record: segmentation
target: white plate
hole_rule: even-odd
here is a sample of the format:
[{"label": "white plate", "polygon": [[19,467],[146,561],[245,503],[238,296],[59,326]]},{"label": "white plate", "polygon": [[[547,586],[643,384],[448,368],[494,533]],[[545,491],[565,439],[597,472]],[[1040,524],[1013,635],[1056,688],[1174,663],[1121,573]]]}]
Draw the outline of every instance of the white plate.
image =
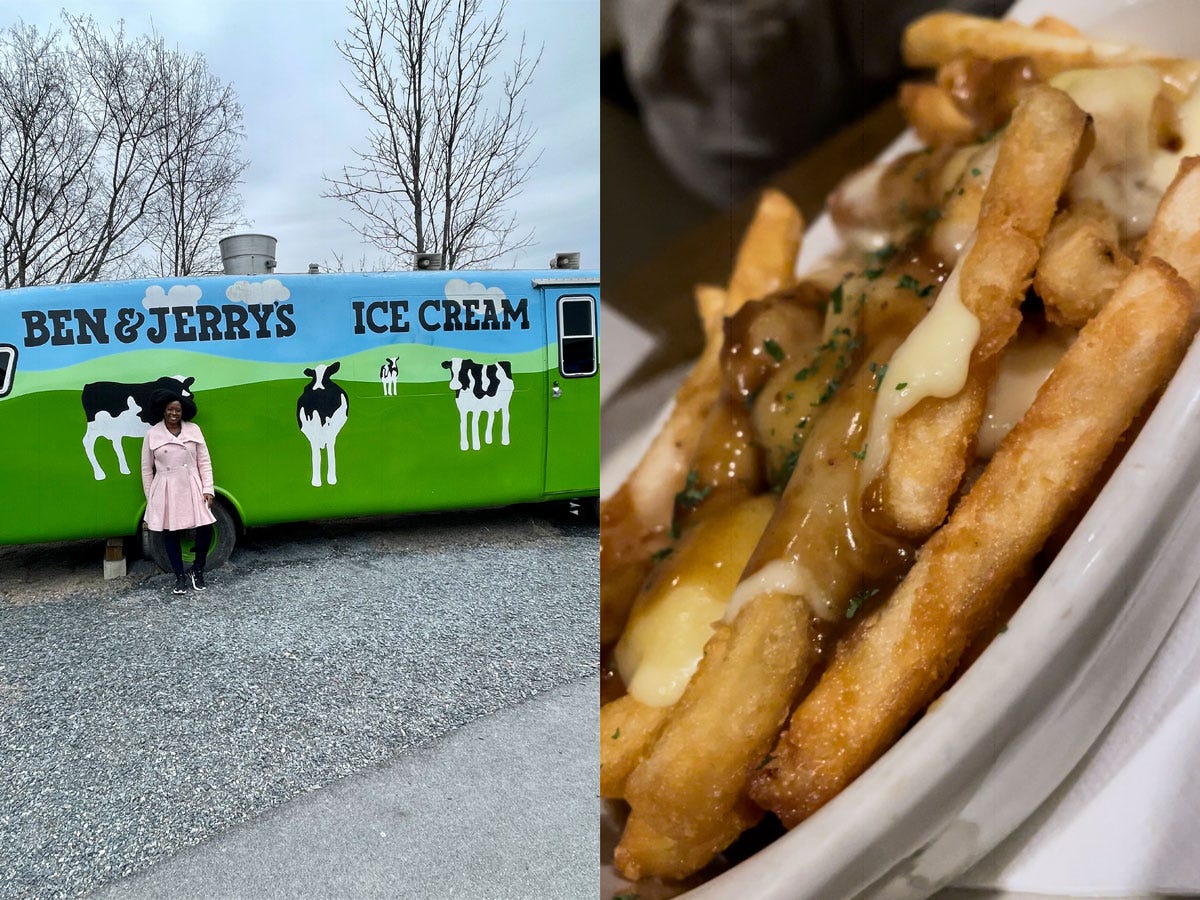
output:
[{"label": "white plate", "polygon": [[[1194,552],[1194,537],[1200,530],[1200,344],[1194,346],[1132,448],[1066,545],[1000,637],[926,716],[874,765],[818,813],[757,854],[685,895],[690,900],[751,897],[766,900],[927,897],[980,859],[1025,820],[1079,762],[1127,696],[1200,579],[1200,555]],[[1177,55],[1200,55],[1200,10],[1194,0],[1027,0],[1014,7],[1011,17],[1026,22],[1054,13],[1095,36],[1140,43]],[[831,225],[824,216],[809,231],[799,266],[803,269],[837,244]],[[601,895],[607,897],[622,883],[605,866]]]}]

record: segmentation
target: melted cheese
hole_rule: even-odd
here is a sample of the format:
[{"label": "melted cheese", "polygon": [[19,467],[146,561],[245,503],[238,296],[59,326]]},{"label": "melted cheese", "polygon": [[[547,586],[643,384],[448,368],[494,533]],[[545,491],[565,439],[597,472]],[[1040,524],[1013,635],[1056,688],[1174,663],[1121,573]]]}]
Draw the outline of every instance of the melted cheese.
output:
[{"label": "melted cheese", "polygon": [[766,564],[739,583],[725,612],[725,621],[731,623],[742,609],[760,596],[771,594],[782,594],[801,598],[808,606],[812,615],[828,620],[836,618],[837,613],[832,610],[832,599],[824,588],[807,569],[794,560],[775,560]]},{"label": "melted cheese", "polygon": [[616,666],[629,694],[645,705],[656,707],[669,706],[678,700],[698,665],[715,624],[719,622],[740,575],[773,512],[776,499],[770,495],[753,498],[727,511],[702,520],[685,535],[673,554],[662,563],[662,570],[631,612],[627,626],[614,651]]},{"label": "melted cheese", "polygon": [[1092,116],[1095,127],[1095,146],[1082,168],[1072,177],[1067,194],[1073,199],[1100,200],[1117,218],[1123,240],[1132,240],[1146,234],[1162,195],[1174,176],[1181,158],[1200,149],[1200,103],[1194,93],[1179,107],[1179,131],[1184,142],[1177,151],[1164,150],[1157,145],[1153,117],[1154,102],[1163,86],[1159,72],[1145,64],[1109,68],[1071,70],[1056,75],[1049,83],[1067,93],[1086,112]]},{"label": "melted cheese", "polygon": [[1004,351],[996,381],[989,393],[986,411],[979,433],[976,456],[986,460],[991,457],[1003,439],[1031,406],[1038,391],[1073,340],[1075,332],[1069,329],[1050,328],[1036,338],[1029,338],[1021,335]]},{"label": "melted cheese", "polygon": [[971,354],[980,334],[980,322],[962,302],[960,291],[961,270],[973,244],[973,237],[964,249],[957,264],[943,285],[933,306],[893,354],[879,388],[869,427],[865,459],[860,476],[860,485],[869,485],[878,475],[890,451],[890,432],[893,422],[927,397],[949,398],[961,391],[966,382]]},{"label": "melted cheese", "polygon": [[957,188],[950,196],[941,216],[931,229],[930,244],[935,254],[949,266],[953,266],[974,233],[978,223],[981,199],[986,189],[998,158],[1000,139],[996,138],[981,148],[967,148],[959,152],[965,156]]}]

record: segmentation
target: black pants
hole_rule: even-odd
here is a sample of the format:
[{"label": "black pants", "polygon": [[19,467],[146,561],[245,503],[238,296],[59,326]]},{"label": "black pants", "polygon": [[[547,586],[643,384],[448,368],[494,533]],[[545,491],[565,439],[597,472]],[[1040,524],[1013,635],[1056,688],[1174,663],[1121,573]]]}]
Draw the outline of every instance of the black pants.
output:
[{"label": "black pants", "polygon": [[[184,574],[180,537],[184,531],[163,531],[163,537],[165,550],[174,571],[177,576]],[[212,524],[206,524],[195,528],[195,560],[193,568],[200,571],[204,571],[207,554],[212,536]]]}]

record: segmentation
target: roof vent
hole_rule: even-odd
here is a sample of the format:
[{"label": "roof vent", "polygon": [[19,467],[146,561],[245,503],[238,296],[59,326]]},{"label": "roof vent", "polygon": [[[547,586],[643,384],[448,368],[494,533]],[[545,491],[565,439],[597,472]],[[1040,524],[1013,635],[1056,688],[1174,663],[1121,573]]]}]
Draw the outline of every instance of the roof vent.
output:
[{"label": "roof vent", "polygon": [[308,267],[308,274],[320,274],[320,268],[319,264],[315,263],[310,263]]},{"label": "roof vent", "polygon": [[442,270],[444,267],[444,258],[443,254],[437,253],[416,253],[413,258],[413,266],[414,270]]},{"label": "roof vent", "polygon": [[561,269],[580,269],[580,258],[581,254],[578,252],[564,252],[557,253],[550,263],[550,268]]},{"label": "roof vent", "polygon": [[275,271],[277,238],[263,234],[237,234],[222,238],[219,242],[225,274],[232,275],[252,275],[269,274]]}]

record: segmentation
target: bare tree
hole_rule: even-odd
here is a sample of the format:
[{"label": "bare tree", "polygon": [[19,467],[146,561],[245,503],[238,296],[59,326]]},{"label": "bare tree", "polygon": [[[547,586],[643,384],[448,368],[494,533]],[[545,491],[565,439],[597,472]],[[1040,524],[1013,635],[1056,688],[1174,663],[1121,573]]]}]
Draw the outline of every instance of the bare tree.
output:
[{"label": "bare tree", "polygon": [[247,165],[238,152],[244,139],[241,108],[232,89],[209,72],[202,56],[156,46],[155,62],[163,88],[162,126],[155,140],[152,153],[163,165],[163,190],[142,225],[151,262],[158,273],[184,276],[222,271],[218,238],[246,223],[240,213],[239,183]]},{"label": "bare tree", "polygon": [[324,195],[347,202],[357,215],[344,221],[401,266],[416,252],[441,252],[450,267],[484,266],[533,242],[533,232],[522,232],[507,205],[518,194],[536,160],[524,161],[533,131],[527,120],[523,96],[541,57],[529,58],[524,42],[498,84],[492,81],[507,35],[502,25],[506,2],[496,4],[494,14],[485,14],[483,0],[352,0],[349,37],[336,45],[351,67],[356,87],[346,92],[372,121],[365,150],[355,150],[359,165],[343,167],[340,177],[326,179],[331,189]]},{"label": "bare tree", "polygon": [[101,186],[91,164],[101,138],[86,126],[83,95],[66,53],[55,44],[55,34],[43,35],[35,27],[18,24],[0,36],[0,176],[0,225],[3,229],[2,265],[5,287],[72,280],[76,257],[83,251],[76,235],[90,227]]},{"label": "bare tree", "polygon": [[[183,123],[174,117],[170,99],[197,84],[212,89],[211,80],[197,81],[196,69],[171,65],[179,55],[168,52],[157,35],[129,38],[122,27],[104,34],[90,18],[63,16],[68,35],[53,31],[46,34],[20,22],[0,33],[0,259],[4,287],[91,280],[118,276],[183,274],[183,269],[161,265],[146,252],[153,223],[165,223],[180,172],[180,148],[193,145],[176,134],[181,127],[193,134],[211,126],[212,117]],[[232,159],[234,185],[222,189],[220,203],[227,206],[242,167],[228,145],[197,140],[206,155]],[[215,243],[216,237],[204,216],[188,215],[187,233]],[[221,98],[240,123],[240,111],[230,91]]]}]

